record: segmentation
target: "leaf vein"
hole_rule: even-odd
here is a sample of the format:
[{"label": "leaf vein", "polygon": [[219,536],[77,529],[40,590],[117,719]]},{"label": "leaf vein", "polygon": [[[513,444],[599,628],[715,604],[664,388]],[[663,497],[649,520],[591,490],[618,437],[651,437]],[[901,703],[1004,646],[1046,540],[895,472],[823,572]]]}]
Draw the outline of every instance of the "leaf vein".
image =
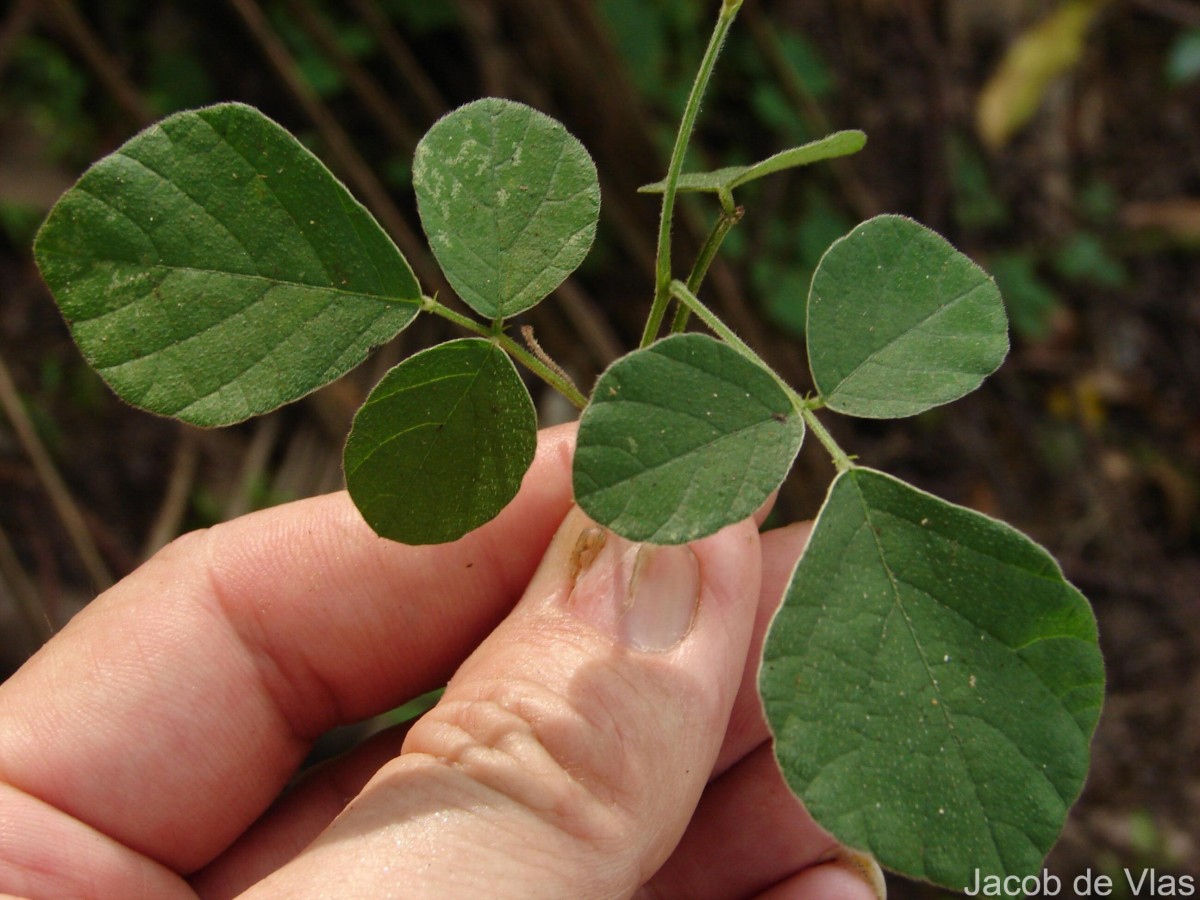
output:
[{"label": "leaf vein", "polygon": [[930,321],[954,308],[978,291],[986,289],[990,282],[985,281],[980,283],[946,303],[942,304],[920,319],[912,324],[903,332],[869,354],[835,384],[826,394],[831,395],[837,393],[843,384],[852,379],[863,367],[876,361],[876,358],[910,336],[915,331]]}]

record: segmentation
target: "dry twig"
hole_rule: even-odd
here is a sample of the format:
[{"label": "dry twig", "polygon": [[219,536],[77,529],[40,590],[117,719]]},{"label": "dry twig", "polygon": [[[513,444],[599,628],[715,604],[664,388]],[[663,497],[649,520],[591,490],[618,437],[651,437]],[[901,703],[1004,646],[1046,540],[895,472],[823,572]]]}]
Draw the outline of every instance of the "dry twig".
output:
[{"label": "dry twig", "polygon": [[372,211],[391,235],[425,284],[448,289],[440,272],[432,263],[423,245],[382,184],[353,144],[345,130],[304,78],[295,60],[255,0],[229,0],[277,74],[316,127],[336,165],[343,171]]},{"label": "dry twig", "polygon": [[33,635],[43,643],[53,635],[55,625],[32,580],[25,571],[4,530],[0,526],[0,597],[11,596]]},{"label": "dry twig", "polygon": [[125,74],[122,68],[104,47],[76,6],[71,0],[52,0],[49,10],[53,17],[52,22],[59,27],[68,41],[74,46],[108,92],[131,119],[140,126],[148,125],[155,117],[153,112],[133,83]]},{"label": "dry twig", "polygon": [[387,18],[379,10],[374,0],[351,0],[351,5],[363,21],[379,39],[381,48],[403,81],[412,92],[431,121],[445,112],[447,103],[409,47]]},{"label": "dry twig", "polygon": [[41,483],[81,560],[95,589],[101,592],[113,584],[113,577],[88,529],[83,515],[27,414],[2,354],[0,354],[0,405],[9,419],[20,443],[33,464]]},{"label": "dry twig", "polygon": [[142,559],[148,558],[179,534],[195,479],[199,455],[196,429],[186,425],[181,425],[180,440],[168,480],[164,497],[142,547]]},{"label": "dry twig", "polygon": [[411,151],[416,145],[418,138],[412,125],[406,121],[383,89],[367,70],[346,52],[320,13],[306,0],[293,0],[289,5],[299,24],[327,57],[340,71],[348,86],[372,115],[380,129],[392,144],[400,150]]},{"label": "dry twig", "polygon": [[18,0],[11,7],[7,16],[0,26],[0,77],[5,72],[13,50],[29,29],[36,9],[36,0]]}]

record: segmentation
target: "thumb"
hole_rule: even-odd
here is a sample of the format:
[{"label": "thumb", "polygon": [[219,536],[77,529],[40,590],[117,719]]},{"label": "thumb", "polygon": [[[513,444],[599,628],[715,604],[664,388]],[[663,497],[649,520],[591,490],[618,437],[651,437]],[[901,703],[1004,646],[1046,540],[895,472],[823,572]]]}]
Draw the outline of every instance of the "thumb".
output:
[{"label": "thumb", "polygon": [[650,877],[675,847],[693,813],[718,754],[746,658],[759,590],[761,562],[756,528],[749,521],[687,546],[662,547],[626,542],[575,511],[567,516],[518,607],[460,668],[438,706],[411,728],[401,755],[386,764],[315,843],[259,887],[320,893],[326,886],[352,896],[627,896]]}]

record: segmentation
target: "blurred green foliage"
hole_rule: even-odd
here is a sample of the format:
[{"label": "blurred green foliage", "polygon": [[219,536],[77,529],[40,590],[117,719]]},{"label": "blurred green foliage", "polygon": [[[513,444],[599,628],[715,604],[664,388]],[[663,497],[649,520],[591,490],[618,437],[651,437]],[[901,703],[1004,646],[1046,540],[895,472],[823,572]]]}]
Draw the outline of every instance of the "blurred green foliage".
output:
[{"label": "blurred green foliage", "polygon": [[1200,28],[1193,28],[1180,33],[1172,43],[1165,65],[1165,71],[1168,83],[1174,86],[1180,86],[1200,78]]},{"label": "blurred green foliage", "polygon": [[1011,323],[1017,333],[1027,338],[1037,339],[1045,337],[1049,334],[1052,315],[1061,303],[1061,298],[1048,284],[1043,275],[1038,271],[1033,252],[1027,249],[997,253],[988,259],[987,266],[997,283],[1004,298]]},{"label": "blurred green foliage", "polygon": [[985,159],[978,146],[967,136],[961,132],[953,132],[948,137],[946,151],[953,197],[953,212],[958,224],[965,229],[982,230],[1004,225],[1011,220],[1010,212],[995,187]]},{"label": "blurred green foliage", "polygon": [[[609,28],[627,69],[629,79],[640,88],[648,101],[664,112],[682,109],[693,77],[692,61],[699,58],[707,32],[705,25],[707,10],[700,4],[687,0],[599,0],[598,8]],[[674,132],[663,132],[667,138]]]},{"label": "blurred green foliage", "polygon": [[1100,236],[1085,230],[1078,230],[1055,253],[1052,260],[1055,270],[1065,279],[1085,286],[1117,290],[1125,286],[1129,279],[1128,273],[1120,261],[1110,250]]},{"label": "blurred green foliage", "polygon": [[429,2],[429,0],[376,0],[374,5],[389,19],[403,24],[407,31],[416,38],[459,26],[459,16],[454,3],[444,2]]},{"label": "blurred green foliage", "polygon": [[26,37],[15,46],[0,95],[0,119],[20,121],[41,139],[47,158],[80,166],[91,160],[96,142],[97,127],[87,101],[92,83],[89,75],[58,43],[34,33]]},{"label": "blurred green foliage", "polygon": [[29,246],[44,215],[44,211],[28,203],[0,199],[0,233],[4,234],[14,246]]},{"label": "blurred green foliage", "polygon": [[[271,23],[292,51],[303,78],[321,98],[330,98],[346,88],[346,79],[337,65],[296,21],[286,6],[278,5],[271,8]],[[359,60],[369,56],[377,47],[377,37],[362,23],[328,19],[331,35],[342,52],[352,59]]]}]

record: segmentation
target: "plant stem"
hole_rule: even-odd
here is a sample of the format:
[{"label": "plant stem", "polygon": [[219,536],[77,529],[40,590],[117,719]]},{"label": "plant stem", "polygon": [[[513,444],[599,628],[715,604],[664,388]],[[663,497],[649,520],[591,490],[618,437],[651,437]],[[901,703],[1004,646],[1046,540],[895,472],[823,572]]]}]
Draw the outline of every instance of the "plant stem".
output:
[{"label": "plant stem", "polygon": [[456,312],[442,304],[435,297],[427,296],[422,296],[420,302],[421,310],[433,313],[479,335],[486,337],[491,337],[493,332],[490,328],[475,320]]},{"label": "plant stem", "polygon": [[560,393],[579,410],[583,410],[588,404],[588,400],[576,386],[546,365],[509,336],[500,331],[491,335],[498,345],[523,364],[546,383]]},{"label": "plant stem", "polygon": [[855,467],[854,461],[840,447],[816,417],[815,410],[824,404],[821,399],[804,399],[785,382],[743,341],[693,294],[685,284],[677,280],[671,283],[670,294],[678,300],[682,306],[689,309],[719,337],[750,360],[772,374],[800,413],[807,426],[829,453],[839,473]]},{"label": "plant stem", "polygon": [[[682,282],[676,280],[670,283],[669,296],[675,297],[683,307],[689,309],[719,337],[743,355],[763,368],[774,374],[770,366],[765,363],[758,354],[722,321]],[[794,391],[787,387],[788,391],[794,395]]]},{"label": "plant stem", "polygon": [[808,428],[817,438],[830,455],[839,474],[855,467],[853,460],[844,452],[817,418],[811,403],[802,401],[798,408]]},{"label": "plant stem", "polygon": [[426,296],[421,299],[421,308],[440,316],[479,336],[489,339],[519,361],[537,376],[568,399],[576,408],[582,410],[587,406],[587,399],[571,381],[539,359],[502,331],[502,324],[499,320],[490,327],[456,312],[440,303],[436,298]]},{"label": "plant stem", "polygon": [[[727,211],[723,209],[721,214],[715,222],[694,264],[686,284],[691,294],[697,294],[711,264],[725,238],[733,227],[739,222],[744,214],[744,208],[739,206]],[[671,328],[671,333],[680,333],[685,329],[691,310],[687,305],[681,302],[678,306]]]},{"label": "plant stem", "polygon": [[688,144],[692,135],[702,99],[729,29],[743,0],[723,0],[722,8],[686,103],[670,161],[662,204],[657,253],[655,295],[642,337],[640,347],[647,347],[658,335],[670,298],[672,276],[670,250],[673,214],[679,180]]},{"label": "plant stem", "polygon": [[682,307],[689,309],[720,338],[747,359],[761,368],[771,375],[787,395],[796,409],[800,410],[808,404],[790,385],[726,324],[689,290],[688,286],[677,280],[671,283],[671,295],[677,299]]}]

